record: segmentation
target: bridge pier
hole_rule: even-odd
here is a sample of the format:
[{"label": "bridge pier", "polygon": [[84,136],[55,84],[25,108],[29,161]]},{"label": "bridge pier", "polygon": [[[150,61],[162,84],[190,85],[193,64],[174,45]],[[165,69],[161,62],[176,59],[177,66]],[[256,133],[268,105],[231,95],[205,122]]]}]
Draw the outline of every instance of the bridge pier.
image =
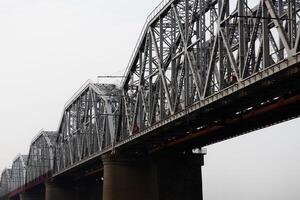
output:
[{"label": "bridge pier", "polygon": [[45,199],[48,200],[79,200],[77,187],[75,187],[71,184],[60,183],[52,182],[48,181],[50,182],[46,182],[45,187]]},{"label": "bridge pier", "polygon": [[[16,195],[12,197],[7,197],[7,200],[20,200],[20,195]],[[5,200],[6,200],[6,199],[5,198]]]},{"label": "bridge pier", "polygon": [[[63,183],[51,182],[47,182],[46,185],[45,199],[48,200],[102,200],[102,181],[99,177],[99,179],[91,180],[86,180],[78,183],[74,182]],[[30,199],[24,199],[27,200],[32,200]]]},{"label": "bridge pier", "polygon": [[23,193],[19,195],[19,199],[22,200],[45,200],[45,193],[33,193],[25,192],[27,193]]},{"label": "bridge pier", "polygon": [[84,181],[78,185],[77,184],[78,190],[78,199],[81,200],[102,200],[102,191],[103,183],[101,179],[101,177],[98,178]]},{"label": "bridge pier", "polygon": [[158,200],[158,191],[156,186],[157,180],[155,174],[155,167],[151,161],[147,159],[139,158],[135,156],[123,155],[116,154],[112,155],[107,155],[103,157],[104,172],[103,195],[103,200]]},{"label": "bridge pier", "polygon": [[161,156],[156,160],[158,183],[159,196],[159,200],[203,200],[202,183],[202,167],[204,163],[203,154],[193,154],[191,153],[187,154],[179,153],[174,154],[168,154]]},{"label": "bridge pier", "polygon": [[203,165],[203,154],[191,154],[176,153],[174,154],[166,154],[153,158],[139,158],[135,156],[123,155],[116,154],[112,155],[107,155],[103,157],[104,171],[103,196],[103,200],[173,200],[203,200],[202,185],[202,175],[201,168]]},{"label": "bridge pier", "polygon": [[45,200],[45,184],[42,184],[36,187],[19,194],[19,199],[22,200]]}]

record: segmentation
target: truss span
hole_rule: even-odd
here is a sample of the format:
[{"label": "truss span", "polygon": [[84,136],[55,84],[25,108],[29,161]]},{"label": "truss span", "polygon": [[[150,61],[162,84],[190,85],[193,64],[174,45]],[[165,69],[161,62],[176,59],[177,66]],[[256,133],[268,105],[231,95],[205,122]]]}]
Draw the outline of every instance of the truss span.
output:
[{"label": "truss span", "polygon": [[11,169],[4,169],[1,175],[0,186],[0,198],[3,197],[9,192],[11,183],[10,181],[11,179]]},{"label": "truss span", "polygon": [[57,136],[57,132],[54,132],[41,130],[38,134],[33,140],[30,147],[27,164],[26,177],[26,183],[32,182],[41,177],[50,174],[50,173],[53,169],[54,163],[54,149],[56,141]]},{"label": "truss span", "polygon": [[31,143],[28,162],[26,156],[19,156],[14,160],[13,167],[2,172],[0,190],[4,193],[14,191],[51,170],[54,178],[71,169],[86,163],[108,152],[123,151],[137,154],[150,153],[172,143],[177,145],[179,141],[195,140],[188,148],[203,146],[300,116],[299,104],[300,100],[300,0],[259,0],[255,1],[237,0],[164,0],[149,16],[136,45],[120,88],[114,85],[86,82],[65,105],[57,132],[41,132]]},{"label": "truss span", "polygon": [[59,127],[57,140],[55,160],[55,170],[56,172],[68,167],[99,152],[109,146],[115,143],[117,136],[117,120],[119,120],[118,107],[120,98],[119,95],[119,89],[114,85],[93,83],[89,80],[71,100],[67,103],[63,113],[63,116]]},{"label": "truss span", "polygon": [[25,185],[26,175],[27,162],[28,156],[26,155],[18,155],[13,162],[10,175],[9,184],[9,189],[8,187],[9,192],[12,192],[19,189],[23,186]]},{"label": "truss span", "polygon": [[183,112],[195,104],[205,105],[209,98],[231,87],[243,85],[245,81],[267,70],[274,65],[288,59],[292,60],[299,51],[300,30],[299,17],[300,1],[264,0],[258,1],[254,4],[244,0],[238,1],[221,0],[217,1],[207,0],[172,0],[163,4],[162,8],[146,25],[131,59],[124,79],[122,91],[123,125],[123,134],[133,136],[169,119],[177,113]]}]

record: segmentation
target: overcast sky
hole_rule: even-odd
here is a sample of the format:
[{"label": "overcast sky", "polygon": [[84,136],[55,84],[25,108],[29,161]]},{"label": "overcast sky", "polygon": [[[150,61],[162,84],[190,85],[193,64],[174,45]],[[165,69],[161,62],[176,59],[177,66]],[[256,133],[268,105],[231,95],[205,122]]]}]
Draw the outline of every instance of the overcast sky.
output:
[{"label": "overcast sky", "polygon": [[[160,0],[55,0],[0,0],[0,89],[1,93],[0,104],[0,122],[1,128],[0,137],[0,170],[10,166],[14,157],[19,153],[27,154],[31,140],[37,134],[40,129],[51,130],[57,129],[62,110],[65,103],[80,86],[88,79],[96,79],[96,75],[123,75],[134,46],[147,15],[158,4]],[[208,147],[208,154],[205,159],[204,176],[205,200],[275,200],[279,199],[300,200],[300,167],[299,148],[300,138],[299,133],[300,119],[276,126]]]}]

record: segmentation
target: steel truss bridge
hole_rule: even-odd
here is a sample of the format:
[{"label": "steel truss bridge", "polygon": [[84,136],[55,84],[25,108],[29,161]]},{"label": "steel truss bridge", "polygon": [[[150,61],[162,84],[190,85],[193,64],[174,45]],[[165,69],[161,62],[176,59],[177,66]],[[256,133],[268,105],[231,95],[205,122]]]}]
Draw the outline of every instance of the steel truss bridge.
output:
[{"label": "steel truss bridge", "polygon": [[137,155],[150,155],[167,150],[187,151],[234,137],[298,117],[300,112],[300,0],[241,0],[237,1],[221,0],[165,0],[149,15],[137,43],[120,86],[87,81],[65,106],[60,122],[58,130],[53,132],[41,131],[31,144],[28,156],[19,155],[14,161],[11,169],[5,169],[1,176],[1,195],[13,197],[50,179],[65,177],[83,177],[98,170],[103,170],[102,156],[108,154],[130,153]]}]

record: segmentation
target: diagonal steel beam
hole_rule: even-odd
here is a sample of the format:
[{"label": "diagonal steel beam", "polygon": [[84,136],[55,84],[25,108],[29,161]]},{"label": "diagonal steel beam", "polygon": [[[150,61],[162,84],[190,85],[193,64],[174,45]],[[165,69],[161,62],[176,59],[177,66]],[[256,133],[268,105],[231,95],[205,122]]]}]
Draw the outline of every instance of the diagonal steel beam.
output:
[{"label": "diagonal steel beam", "polygon": [[236,77],[239,77],[238,70],[238,66],[235,59],[233,54],[228,43],[228,39],[225,35],[223,31],[223,28],[220,28],[219,31],[221,36],[223,40],[223,43],[225,47],[227,54],[227,55],[229,58],[231,65],[230,65]]},{"label": "diagonal steel beam", "polygon": [[180,21],[178,12],[174,4],[172,4],[172,8],[175,15],[176,21],[178,25],[180,33],[180,34],[182,38],[181,40],[184,46],[184,50],[185,54],[187,57],[192,74],[192,76],[193,76],[196,88],[199,99],[201,99],[202,95],[201,94],[200,82],[200,78],[199,74],[195,68],[194,69],[194,65],[188,51],[188,46],[186,42],[185,42],[187,39],[183,31],[183,27]]},{"label": "diagonal steel beam", "polygon": [[274,22],[275,26],[276,27],[281,41],[282,41],[283,45],[285,48],[288,54],[288,56],[291,56],[292,54],[291,48],[289,44],[289,39],[288,41],[287,36],[284,30],[282,25],[279,21],[279,19],[276,13],[272,2],[269,1],[271,0],[263,0],[271,17],[273,22]]},{"label": "diagonal steel beam", "polygon": [[159,73],[162,80],[163,86],[166,93],[166,96],[170,112],[173,114],[174,114],[174,112],[171,100],[169,91],[167,86],[166,79],[165,75],[163,71],[162,66],[163,65],[162,60],[161,61],[159,54],[160,56],[159,50],[158,48],[156,39],[153,32],[152,28],[150,28],[150,32],[154,46],[154,51],[155,49],[156,56],[159,61]]}]

